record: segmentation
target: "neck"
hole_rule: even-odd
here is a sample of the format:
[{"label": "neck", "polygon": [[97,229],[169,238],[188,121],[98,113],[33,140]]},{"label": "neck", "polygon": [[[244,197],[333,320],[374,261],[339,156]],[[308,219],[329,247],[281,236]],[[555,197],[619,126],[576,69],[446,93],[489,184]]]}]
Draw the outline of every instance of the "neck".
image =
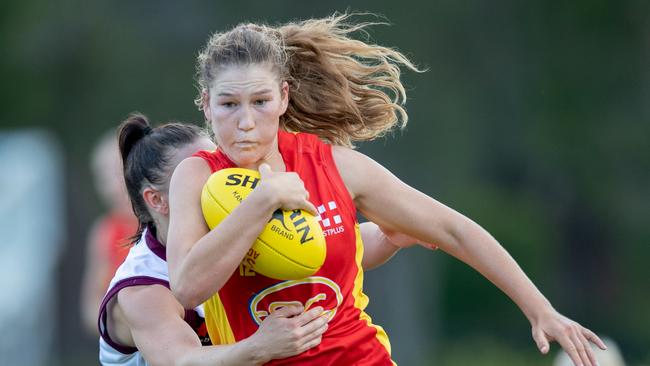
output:
[{"label": "neck", "polygon": [[166,247],[166,243],[168,227],[168,219],[160,218],[155,218],[154,221],[156,228],[156,238],[163,247]]},{"label": "neck", "polygon": [[166,247],[166,236],[162,231],[158,230],[156,234],[156,237],[160,244],[164,247]]},{"label": "neck", "polygon": [[258,170],[261,164],[266,163],[271,166],[272,171],[277,171],[282,172],[286,171],[286,167],[284,161],[280,152],[277,148],[273,149],[266,155],[261,159],[257,161],[249,163],[239,163],[231,158],[232,161],[239,167],[254,170]]},{"label": "neck", "polygon": [[262,161],[258,162],[254,168],[257,171],[262,163],[266,163],[270,165],[272,171],[277,172],[282,172],[286,171],[286,167],[283,158],[278,150],[274,150],[271,154],[267,155]]}]

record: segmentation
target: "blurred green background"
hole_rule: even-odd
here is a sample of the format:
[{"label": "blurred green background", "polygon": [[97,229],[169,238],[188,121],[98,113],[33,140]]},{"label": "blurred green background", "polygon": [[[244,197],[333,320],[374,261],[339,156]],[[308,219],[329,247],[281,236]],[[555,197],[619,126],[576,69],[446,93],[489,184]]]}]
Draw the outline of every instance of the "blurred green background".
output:
[{"label": "blurred green background", "polygon": [[[6,1],[0,3],[0,101],[0,129],[7,130],[40,127],[51,131],[63,146],[65,159],[67,234],[57,282],[59,297],[51,308],[57,321],[54,365],[96,364],[96,340],[81,332],[78,293],[86,236],[93,218],[103,211],[90,178],[89,155],[98,136],[137,109],[156,121],[178,120],[202,124],[203,119],[192,103],[196,91],[193,79],[195,56],[211,33],[245,21],[280,22],[328,15],[335,11],[368,11],[386,16],[392,25],[371,28],[373,42],[398,48],[430,71],[423,74],[405,73],[410,121],[405,130],[359,147],[406,182],[474,219],[492,233],[510,252],[559,311],[599,333],[615,339],[629,365],[650,364],[650,64],[650,2],[642,0],[614,1],[433,1],[383,0],[348,2],[266,1]],[[512,302],[473,270],[443,253],[414,249],[400,252],[390,264],[367,274],[367,289],[371,298],[369,313],[388,330],[397,362],[406,365],[551,365],[552,357],[538,355],[526,320]],[[393,295],[395,286],[406,286],[407,298]]]}]

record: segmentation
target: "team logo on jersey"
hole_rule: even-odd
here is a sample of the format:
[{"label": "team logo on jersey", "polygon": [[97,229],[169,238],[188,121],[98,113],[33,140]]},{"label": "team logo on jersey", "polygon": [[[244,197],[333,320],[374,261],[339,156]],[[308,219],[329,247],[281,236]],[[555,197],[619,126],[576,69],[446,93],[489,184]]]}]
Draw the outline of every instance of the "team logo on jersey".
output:
[{"label": "team logo on jersey", "polygon": [[321,306],[324,310],[324,315],[328,317],[330,321],[334,318],[338,308],[343,303],[343,296],[340,287],[333,281],[325,277],[315,276],[303,279],[284,281],[267,288],[263,290],[250,299],[249,304],[249,312],[258,326],[269,314],[282,307],[289,305],[302,305],[307,310],[315,306]]},{"label": "team logo on jersey", "polygon": [[339,212],[337,205],[335,201],[330,201],[326,204],[327,205],[323,204],[317,207],[318,213],[317,219],[320,223],[323,230],[323,232],[326,237],[332,235],[339,234],[344,232],[344,227],[342,223],[342,218]]}]

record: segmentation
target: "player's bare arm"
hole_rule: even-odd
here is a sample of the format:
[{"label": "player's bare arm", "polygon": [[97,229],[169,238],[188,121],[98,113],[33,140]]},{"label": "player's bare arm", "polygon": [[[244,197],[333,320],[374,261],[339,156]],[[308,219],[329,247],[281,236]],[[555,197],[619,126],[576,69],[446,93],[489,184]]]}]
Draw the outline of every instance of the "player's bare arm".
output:
[{"label": "player's bare arm", "polygon": [[344,147],[334,147],[333,154],[341,175],[359,210],[364,216],[382,226],[405,233],[425,242],[435,243],[443,250],[473,267],[510,297],[519,307],[531,323],[534,338],[541,352],[546,353],[549,348],[548,342],[555,340],[562,346],[576,364],[593,365],[595,359],[589,344],[589,340],[604,349],[602,341],[592,332],[558,313],[524,273],[503,247],[485,230],[468,218],[402,182],[386,169],[365,155]]},{"label": "player's bare arm", "polygon": [[[302,182],[295,173],[273,172],[266,166],[260,169],[261,181],[258,187],[213,230],[209,230],[203,217],[200,202],[201,191],[210,174],[209,167],[199,158],[190,158],[179,164],[172,177],[170,187],[170,224],[167,248],[171,287],[174,294],[186,308],[192,308],[205,301],[222,287],[239,264],[247,251],[268,222],[273,212],[278,208],[291,209],[301,208],[314,212],[315,208],[307,200],[308,195]],[[201,177],[201,179],[188,180],[184,177]]]},{"label": "player's bare arm", "polygon": [[428,249],[433,250],[437,249],[436,244],[424,243],[417,240],[417,239],[403,233],[383,228],[372,222],[364,222],[359,225],[359,229],[361,234],[364,247],[362,262],[362,266],[364,270],[370,270],[379,267],[388,261],[401,249],[419,245]]},{"label": "player's bare arm", "polygon": [[[201,191],[205,182],[211,173],[208,166],[200,158],[191,158],[182,162],[175,170],[170,183],[170,224],[167,248],[171,289],[182,305],[188,308],[194,307],[206,300],[220,289],[239,264],[245,254],[261,231],[271,215],[273,202],[252,195],[240,205],[220,224],[218,229],[210,231],[206,224],[201,211],[200,200]],[[201,177],[190,180],[184,177]]]},{"label": "player's bare arm", "polygon": [[298,354],[319,344],[323,333],[327,328],[326,318],[321,316],[323,308],[316,308],[304,313],[302,308],[288,306],[272,314],[262,323],[258,331],[250,337],[231,345],[202,346],[197,336],[189,325],[183,320],[184,310],[168,289],[161,285],[129,287],[120,291],[113,312],[121,314],[113,323],[114,328],[119,328],[117,340],[122,343],[135,345],[149,365],[261,365],[273,359],[284,358]]}]

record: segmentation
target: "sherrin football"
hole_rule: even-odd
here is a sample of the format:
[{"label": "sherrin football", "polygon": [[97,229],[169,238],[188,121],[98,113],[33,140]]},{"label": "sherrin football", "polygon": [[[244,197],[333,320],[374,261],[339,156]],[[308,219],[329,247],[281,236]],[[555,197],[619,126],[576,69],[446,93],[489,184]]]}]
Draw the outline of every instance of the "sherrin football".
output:
[{"label": "sherrin football", "polygon": [[[317,272],[324,262],[326,254],[326,245],[325,238],[319,223],[313,215],[303,210],[282,210],[278,209],[273,214],[266,226],[247,253],[242,262],[243,267],[240,271],[252,271],[271,278],[282,280],[288,280],[305,278]],[[260,181],[260,175],[257,171],[240,168],[229,168],[218,171],[211,175],[203,188],[201,198],[201,204],[204,217],[209,228],[213,229],[223,220],[253,191]]]}]

